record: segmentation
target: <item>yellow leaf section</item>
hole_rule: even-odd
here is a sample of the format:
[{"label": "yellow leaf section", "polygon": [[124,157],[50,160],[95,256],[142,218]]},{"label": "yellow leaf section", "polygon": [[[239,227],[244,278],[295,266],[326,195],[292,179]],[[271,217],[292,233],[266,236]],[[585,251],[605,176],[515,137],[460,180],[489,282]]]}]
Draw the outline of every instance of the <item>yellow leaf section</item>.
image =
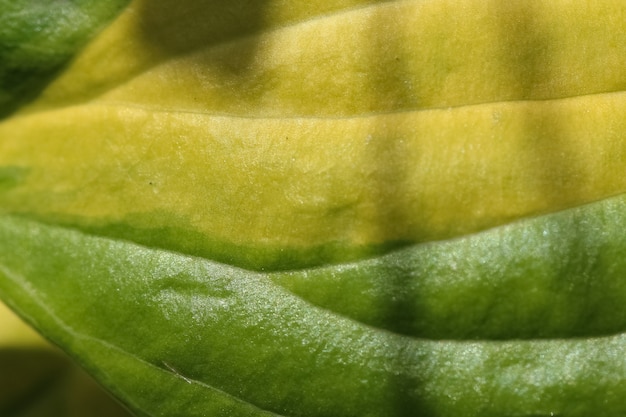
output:
[{"label": "yellow leaf section", "polygon": [[129,214],[145,213],[146,224],[137,223],[136,227],[161,226],[171,218],[147,218],[155,212],[174,214],[206,237],[240,245],[266,245],[277,248],[309,247],[338,241],[351,247],[393,241],[422,241],[447,238],[500,224],[519,217],[552,211],[626,191],[626,176],[620,174],[626,162],[626,119],[615,116],[626,112],[624,92],[544,102],[521,102],[403,113],[355,119],[254,119],[214,116],[192,113],[159,111],[97,103],[15,118],[0,126],[0,136],[7,139],[0,144],[0,164],[27,167],[30,171],[20,182],[0,195],[2,211],[69,215],[102,222],[123,222]]},{"label": "yellow leaf section", "polygon": [[105,34],[95,41],[28,111],[97,96],[98,100],[153,106],[188,111],[258,117],[328,116],[339,117],[515,100],[541,100],[626,90],[626,3],[610,0],[581,4],[565,0],[512,2],[473,0],[407,0],[401,1],[327,0],[297,4],[281,0],[225,2],[167,1],[158,2],[136,1]]},{"label": "yellow leaf section", "polygon": [[[0,167],[21,177],[8,179],[0,190],[0,211],[32,214],[43,219],[88,225],[122,224],[131,229],[179,228],[196,236],[194,253],[211,258],[219,245],[269,251],[280,257],[284,251],[306,251],[332,244],[339,260],[320,257],[308,263],[342,260],[342,248],[367,248],[392,242],[418,242],[448,238],[499,225],[521,217],[556,211],[626,191],[626,176],[621,175],[626,160],[626,94],[620,91],[626,82],[625,3],[601,0],[591,7],[566,1],[510,3],[477,0],[433,1],[320,2],[297,6],[279,1],[258,2],[256,14],[210,2],[202,11],[183,1],[177,11],[165,0],[163,9],[136,2],[76,60],[62,76],[30,107],[0,125]],[[219,9],[234,21],[250,22],[231,33],[227,24],[215,28],[200,19]],[[159,245],[160,236],[142,242]],[[302,265],[296,258],[289,267]]]},{"label": "yellow leaf section", "polygon": [[[202,1],[190,0],[134,0],[127,8],[123,14],[70,65],[67,71],[58,78],[27,111],[39,110],[91,98],[120,85],[147,71],[153,71],[154,67],[183,55],[199,50],[216,48],[239,39],[247,39],[236,52],[237,59],[245,66],[254,55],[260,34],[285,26],[295,25],[299,22],[319,19],[387,2],[378,0],[316,0],[295,3],[289,0],[239,0],[235,1],[209,0]],[[167,83],[175,81],[168,78]]]}]

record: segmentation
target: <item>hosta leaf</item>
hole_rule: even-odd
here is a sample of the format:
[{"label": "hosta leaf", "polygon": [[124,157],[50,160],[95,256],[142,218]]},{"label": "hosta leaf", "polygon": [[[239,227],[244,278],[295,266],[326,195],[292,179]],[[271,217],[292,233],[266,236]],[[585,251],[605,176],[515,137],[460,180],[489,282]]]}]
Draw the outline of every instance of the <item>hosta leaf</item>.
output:
[{"label": "hosta leaf", "polygon": [[[565,0],[511,4],[494,0],[428,1],[319,0],[297,4],[283,0],[247,1],[135,0],[87,45],[83,43],[122,2],[66,2],[59,13],[82,5],[100,10],[89,24],[50,17],[46,22],[74,40],[43,48],[55,57],[17,84],[40,95],[31,102],[4,85],[13,114],[0,122],[0,297],[51,340],[63,347],[139,416],[466,417],[624,415],[626,298],[623,230],[625,218],[626,106],[626,5],[614,0],[574,5]],[[13,25],[20,49],[29,48],[36,2],[1,3],[2,8],[29,21],[30,26]],[[10,40],[0,28],[0,53],[11,51]],[[1,61],[0,70],[12,74],[12,60]]]},{"label": "hosta leaf", "polygon": [[[586,416],[600,409],[603,416],[618,416],[626,412],[624,397],[626,362],[623,355],[624,335],[577,339],[493,341],[438,341],[402,336],[356,322],[298,298],[272,282],[271,274],[259,274],[197,258],[98,237],[5,215],[0,222],[1,268],[0,294],[49,337],[71,350],[81,362],[140,415],[153,416],[272,416],[477,416],[549,415]],[[512,310],[525,308],[524,299],[508,299]],[[525,295],[538,298],[531,287]],[[455,293],[455,287],[440,290]]]},{"label": "hosta leaf", "polygon": [[[80,55],[37,101],[0,125],[0,165],[11,173],[21,169],[21,181],[0,195],[0,206],[4,212],[17,212],[96,233],[176,250],[255,269],[286,269],[361,258],[385,251],[398,244],[447,238],[492,227],[522,217],[563,209],[626,191],[626,178],[618,173],[626,161],[623,139],[626,126],[624,93],[626,42],[622,3],[605,0],[588,7],[569,7],[567,2],[534,2],[526,6],[505,6],[497,1],[464,0],[462,7],[447,1],[399,1],[393,2],[327,1],[293,7],[292,2],[196,2],[160,2],[157,8],[137,0]],[[228,20],[208,26],[222,15]]]}]

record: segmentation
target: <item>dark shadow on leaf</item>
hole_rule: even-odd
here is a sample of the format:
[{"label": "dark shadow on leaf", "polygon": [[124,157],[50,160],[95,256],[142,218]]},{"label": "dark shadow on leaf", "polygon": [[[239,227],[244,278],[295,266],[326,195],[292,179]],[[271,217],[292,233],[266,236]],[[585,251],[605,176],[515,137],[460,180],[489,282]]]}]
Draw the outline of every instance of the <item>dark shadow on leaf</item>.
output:
[{"label": "dark shadow on leaf", "polygon": [[[252,36],[264,28],[264,11],[268,2],[264,0],[257,1],[237,0],[228,2],[217,0],[181,3],[176,0],[163,0],[156,8],[151,2],[143,2],[143,7],[139,12],[141,16],[141,33],[147,44],[159,55],[167,58],[188,53],[200,49],[213,47],[249,37],[248,41],[240,45],[237,56],[230,54],[221,54],[219,60],[204,63],[215,69],[220,70],[225,75],[242,76],[250,69],[250,63],[255,57],[257,37]],[[181,32],[180,27],[185,27],[189,29]],[[176,22],[175,26],[170,22]]]},{"label": "dark shadow on leaf", "polygon": [[[420,86],[413,84],[414,77],[405,61],[405,48],[420,48],[415,45],[407,45],[403,42],[402,29],[396,22],[397,13],[388,13],[388,8],[396,6],[392,3],[387,7],[383,6],[373,9],[365,36],[371,63],[369,77],[370,101],[369,112],[375,114],[401,111],[420,107]],[[377,189],[372,191],[378,204],[375,216],[379,229],[376,233],[380,236],[387,236],[390,231],[385,228],[394,228],[393,234],[399,236],[420,223],[420,214],[407,210],[406,198],[411,199],[410,191],[402,185],[409,183],[407,170],[412,164],[407,158],[405,138],[395,132],[396,127],[380,123],[383,118],[371,118],[371,135],[363,139],[368,147],[372,174],[376,179]],[[409,372],[391,375],[387,381],[389,400],[388,417],[434,416],[435,412],[427,399],[422,397],[424,381]],[[389,275],[392,298],[379,307],[384,311],[385,319],[397,333],[410,333],[410,328],[418,318],[414,314],[416,309],[410,308],[411,300],[406,300],[406,281],[412,278],[408,275]],[[402,361],[402,352],[395,352],[396,360]]]},{"label": "dark shadow on leaf", "polygon": [[[539,19],[540,13],[535,9],[542,6],[532,3],[509,2],[500,4],[495,16],[502,22],[500,57],[517,87],[514,99],[521,100],[531,100],[537,97],[547,97],[550,84],[563,75],[558,73],[552,62],[552,57],[557,56],[558,46],[546,22]],[[528,140],[525,151],[517,157],[527,161],[528,168],[525,173],[537,188],[542,190],[543,204],[551,212],[567,208],[574,204],[577,200],[575,196],[578,180],[582,173],[581,167],[577,166],[571,157],[573,153],[568,149],[568,139],[563,132],[563,115],[558,108],[530,104],[524,108],[524,135]],[[570,201],[563,196],[572,193]]]}]

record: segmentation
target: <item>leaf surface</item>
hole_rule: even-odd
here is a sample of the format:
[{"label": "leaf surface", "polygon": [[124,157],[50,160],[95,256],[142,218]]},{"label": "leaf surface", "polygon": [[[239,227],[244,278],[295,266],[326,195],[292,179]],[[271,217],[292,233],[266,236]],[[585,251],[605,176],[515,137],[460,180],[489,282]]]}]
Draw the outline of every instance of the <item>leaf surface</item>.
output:
[{"label": "leaf surface", "polygon": [[294,4],[285,0],[249,1],[136,0],[75,56],[34,99],[0,122],[0,297],[48,338],[63,347],[139,416],[429,417],[590,416],[618,417],[626,414],[624,340],[626,288],[623,283],[625,181],[626,97],[626,6],[613,0],[573,7],[567,0],[506,5],[498,1],[396,1],[328,0]]},{"label": "leaf surface", "polygon": [[37,100],[0,125],[0,167],[13,187],[0,194],[0,209],[96,233],[196,255],[252,269],[287,269],[360,259],[409,243],[445,239],[484,230],[522,217],[548,213],[626,192],[626,180],[619,173],[626,160],[623,144],[626,121],[613,115],[625,113],[624,56],[623,4],[605,0],[590,9],[537,1],[524,7],[504,6],[497,2],[466,0],[461,8],[449,1],[350,1],[312,2],[296,7],[282,1],[250,2],[162,2],[158,8],[138,0],[81,53]]},{"label": "leaf surface", "polygon": [[[140,415],[161,416],[175,415],[183,409],[185,415],[380,416],[409,416],[414,415],[451,416],[556,415],[583,416],[601,407],[605,416],[619,416],[626,410],[622,393],[626,362],[622,359],[623,335],[548,340],[448,341],[403,336],[372,327],[310,304],[273,283],[270,275],[251,272],[197,258],[98,237],[14,217],[2,217],[0,237],[2,244],[0,294],[49,337],[71,350],[81,362]],[[513,310],[526,308],[522,300],[508,306]],[[445,287],[441,291],[454,293],[455,287]],[[537,298],[531,289],[527,295]]]},{"label": "leaf surface", "polygon": [[54,2],[54,3],[29,0],[1,0],[0,5],[0,117],[4,117],[37,96],[40,91],[55,77],[69,60],[73,56],[127,4],[128,0],[113,0],[101,1],[85,0]]}]

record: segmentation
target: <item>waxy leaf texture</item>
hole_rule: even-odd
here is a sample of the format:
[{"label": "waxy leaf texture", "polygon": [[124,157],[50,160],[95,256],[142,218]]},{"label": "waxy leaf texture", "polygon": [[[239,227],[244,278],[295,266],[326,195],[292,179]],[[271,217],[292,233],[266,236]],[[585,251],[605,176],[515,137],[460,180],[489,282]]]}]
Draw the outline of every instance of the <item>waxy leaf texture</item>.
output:
[{"label": "waxy leaf texture", "polygon": [[[424,0],[210,1],[184,0],[80,2],[37,23],[42,11],[24,0],[10,7],[0,0],[0,7],[28,22],[0,34],[0,77],[0,110],[7,116],[0,121],[0,297],[25,320],[66,351],[138,416],[431,417],[620,417],[626,414],[626,236],[626,64],[626,4],[614,0],[580,3],[568,1]],[[57,37],[35,37],[35,33],[58,27]]]}]

